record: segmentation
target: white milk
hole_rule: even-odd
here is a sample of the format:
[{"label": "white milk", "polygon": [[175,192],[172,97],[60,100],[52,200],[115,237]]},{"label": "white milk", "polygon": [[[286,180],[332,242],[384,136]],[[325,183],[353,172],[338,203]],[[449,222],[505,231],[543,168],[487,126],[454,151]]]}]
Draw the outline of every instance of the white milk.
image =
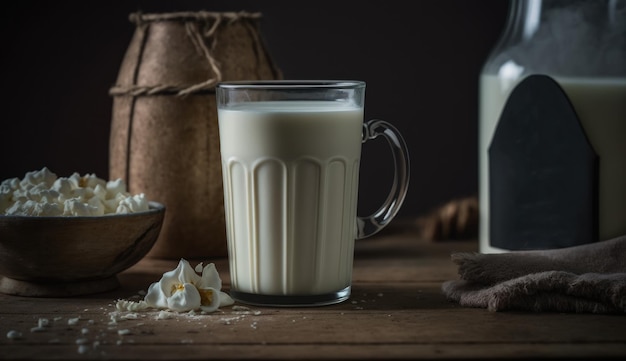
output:
[{"label": "white milk", "polygon": [[[601,79],[567,78],[555,78],[572,102],[590,143],[599,158],[599,241],[626,234],[626,78]],[[480,251],[484,253],[496,253],[507,251],[489,245],[489,193],[488,150],[501,112],[510,93],[518,82],[501,82],[496,75],[482,75],[480,81],[479,153],[480,236],[479,237]]]},{"label": "white milk", "polygon": [[249,103],[218,111],[226,211],[227,236],[229,241],[230,267],[232,287],[241,292],[269,295],[321,295],[339,291],[351,285],[354,241],[356,236],[356,210],[363,116],[363,109],[334,102],[277,102]]}]

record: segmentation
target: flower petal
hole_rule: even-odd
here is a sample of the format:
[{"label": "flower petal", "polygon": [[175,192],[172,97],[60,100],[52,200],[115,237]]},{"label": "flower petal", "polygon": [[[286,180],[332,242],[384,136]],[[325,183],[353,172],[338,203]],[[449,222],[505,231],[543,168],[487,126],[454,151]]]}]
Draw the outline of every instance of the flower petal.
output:
[{"label": "flower petal", "polygon": [[202,273],[201,281],[197,284],[199,288],[212,288],[218,291],[221,290],[222,282],[214,264],[215,263],[210,263],[203,268]]},{"label": "flower petal", "polygon": [[218,309],[220,305],[220,291],[212,288],[207,288],[203,289],[198,289],[201,296],[201,307],[202,311],[208,312],[212,312]]},{"label": "flower petal", "polygon": [[[211,312],[216,310],[221,306],[226,306],[234,304],[234,300],[227,294],[221,291],[222,282],[213,262],[203,268],[201,263],[196,266],[196,270],[193,269],[187,260],[181,258],[178,265],[174,270],[164,273],[160,281],[151,284],[144,299],[147,306],[162,309],[168,309],[179,312],[184,312],[200,308],[206,312]],[[196,272],[202,270],[202,277]]]},{"label": "flower petal", "polygon": [[149,307],[158,308],[167,308],[167,300],[168,296],[163,292],[162,281],[156,282],[151,284],[144,298],[144,300]]},{"label": "flower petal", "polygon": [[203,268],[203,262],[198,263],[194,269],[197,273],[201,273]]},{"label": "flower petal", "polygon": [[181,284],[188,283],[192,283],[196,285],[201,281],[201,277],[196,273],[187,260],[181,258],[181,259],[177,268],[176,271],[178,271],[178,279]]},{"label": "flower petal", "polygon": [[223,307],[232,305],[234,304],[234,300],[226,293],[224,292],[220,292],[219,299],[220,302],[219,307]]},{"label": "flower petal", "polygon": [[201,304],[201,297],[196,286],[190,283],[185,283],[182,289],[175,292],[167,300],[167,308],[173,311],[180,312],[184,312],[193,310],[199,308]]},{"label": "flower petal", "polygon": [[176,287],[190,281],[185,279],[185,266],[190,267],[187,261],[181,259],[177,267],[173,270],[163,273],[162,277],[159,282],[161,290],[166,297],[170,297],[176,289]]}]

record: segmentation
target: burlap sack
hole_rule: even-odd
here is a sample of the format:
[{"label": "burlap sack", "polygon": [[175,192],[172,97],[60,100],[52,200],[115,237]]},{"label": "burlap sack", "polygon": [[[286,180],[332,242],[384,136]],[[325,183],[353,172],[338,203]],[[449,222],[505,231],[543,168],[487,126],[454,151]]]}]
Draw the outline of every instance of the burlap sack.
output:
[{"label": "burlap sack", "polygon": [[161,202],[166,206],[166,214],[160,237],[147,257],[166,259],[220,257],[227,255],[215,88],[216,83],[225,80],[278,79],[283,78],[264,47],[259,28],[260,13],[202,12],[150,14],[133,13],[130,18],[137,26],[122,63],[116,85],[110,89],[113,105],[110,139],[109,170],[111,179],[121,178],[125,180],[131,193],[145,193],[150,200]]}]

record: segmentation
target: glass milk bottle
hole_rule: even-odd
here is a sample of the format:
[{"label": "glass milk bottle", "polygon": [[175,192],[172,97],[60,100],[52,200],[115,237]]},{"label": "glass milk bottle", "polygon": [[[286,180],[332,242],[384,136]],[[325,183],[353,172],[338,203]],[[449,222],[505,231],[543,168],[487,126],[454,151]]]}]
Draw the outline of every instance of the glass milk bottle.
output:
[{"label": "glass milk bottle", "polygon": [[[626,233],[626,0],[557,1],[553,0],[512,0],[505,30],[483,67],[480,77],[479,106],[479,195],[480,213],[479,248],[482,253],[496,253],[516,250],[558,248],[609,239]],[[550,85],[543,76],[548,76],[562,91],[573,111],[567,123],[551,126],[549,122],[560,117],[538,114],[548,108],[544,105],[533,107],[533,102],[546,103],[532,87]],[[558,155],[572,166],[559,177],[561,161],[551,161],[544,152],[557,152],[562,143],[574,149],[587,148],[583,151],[594,160],[577,168],[578,157],[567,158],[569,147]],[[573,185],[568,175],[572,173],[575,179],[587,179],[582,186]],[[522,90],[520,84],[531,77],[543,82],[529,84]],[[515,154],[507,160],[508,153],[498,153],[503,145]],[[554,130],[548,138],[542,131],[547,127]],[[516,117],[521,119],[512,128],[508,122]],[[574,206],[559,204],[560,200],[573,201]],[[512,97],[517,87],[520,98],[524,92],[525,99]],[[575,231],[582,225],[588,234]],[[578,139],[566,139],[579,131]],[[557,96],[554,86],[548,93]],[[520,109],[519,101],[527,102]],[[504,134],[510,138],[497,138]]]}]

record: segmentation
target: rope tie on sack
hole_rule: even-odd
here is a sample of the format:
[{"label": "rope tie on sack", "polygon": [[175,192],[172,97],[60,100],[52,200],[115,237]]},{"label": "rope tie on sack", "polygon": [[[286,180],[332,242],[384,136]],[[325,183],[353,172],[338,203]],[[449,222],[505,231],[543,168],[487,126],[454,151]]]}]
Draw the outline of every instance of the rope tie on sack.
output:
[{"label": "rope tie on sack", "polygon": [[[148,14],[134,13],[129,16],[130,21],[135,23],[139,27],[145,27],[149,22],[170,21],[179,21],[184,23],[187,36],[197,50],[207,61],[215,76],[200,83],[190,85],[160,84],[143,86],[134,84],[129,86],[115,85],[108,91],[111,96],[122,96],[127,95],[134,96],[168,94],[182,97],[188,95],[214,89],[215,85],[222,80],[222,74],[218,63],[212,55],[212,51],[215,47],[217,42],[215,35],[220,25],[225,21],[229,24],[241,20],[257,19],[261,17],[261,13],[233,12],[212,12],[201,11],[197,12],[183,12],[156,14]],[[259,41],[256,32],[248,23],[247,26],[256,41]],[[198,23],[204,24],[203,29],[199,28]],[[206,47],[208,42],[210,46]]]}]

